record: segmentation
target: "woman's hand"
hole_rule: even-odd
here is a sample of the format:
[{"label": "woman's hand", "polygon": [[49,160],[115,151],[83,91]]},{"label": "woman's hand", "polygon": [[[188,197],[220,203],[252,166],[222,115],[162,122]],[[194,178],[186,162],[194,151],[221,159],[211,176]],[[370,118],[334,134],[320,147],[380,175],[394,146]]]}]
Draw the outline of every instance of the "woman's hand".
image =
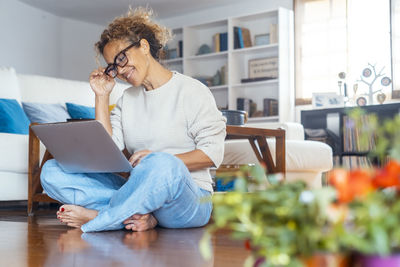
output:
[{"label": "woman's hand", "polygon": [[92,72],[90,75],[89,82],[92,89],[95,92],[96,96],[108,96],[111,92],[114,87],[116,82],[115,82],[114,78],[113,78],[109,76],[104,73],[104,68],[100,67]]},{"label": "woman's hand", "polygon": [[153,152],[149,150],[141,150],[136,152],[130,157],[129,161],[133,167],[137,166],[140,162],[142,158],[143,158],[149,154]]}]

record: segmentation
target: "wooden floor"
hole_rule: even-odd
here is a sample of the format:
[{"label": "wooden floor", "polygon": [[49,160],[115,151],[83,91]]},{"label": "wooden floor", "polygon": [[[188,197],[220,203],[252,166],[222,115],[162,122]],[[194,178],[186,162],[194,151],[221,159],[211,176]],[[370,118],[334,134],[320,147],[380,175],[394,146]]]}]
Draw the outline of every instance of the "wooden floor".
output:
[{"label": "wooden floor", "polygon": [[245,249],[242,242],[231,240],[227,232],[223,231],[217,233],[213,236],[212,243],[214,254],[211,260],[205,261],[200,254],[198,244],[204,232],[204,228],[190,229],[166,229],[158,228],[145,232],[131,232],[123,230],[97,233],[83,233],[78,229],[73,229],[59,223],[55,216],[55,210],[45,210],[33,217],[26,217],[24,210],[18,211],[0,211],[0,266],[94,266],[189,266],[243,266],[244,261],[249,254]]}]

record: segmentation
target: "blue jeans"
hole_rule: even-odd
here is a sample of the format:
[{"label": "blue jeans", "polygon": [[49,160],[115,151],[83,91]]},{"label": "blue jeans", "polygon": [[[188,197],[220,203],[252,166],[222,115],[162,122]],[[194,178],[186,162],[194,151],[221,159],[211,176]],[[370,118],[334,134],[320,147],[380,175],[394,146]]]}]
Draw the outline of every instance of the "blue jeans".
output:
[{"label": "blue jeans", "polygon": [[89,209],[93,209],[98,211],[97,217],[82,226],[81,231],[87,232],[124,229],[123,221],[134,214],[143,214],[152,213],[160,226],[168,228],[179,228],[200,227],[208,223],[212,209],[211,201],[201,201],[201,198],[209,197],[211,193],[198,187],[192,178],[187,168],[181,160],[174,156],[166,153],[156,152],[146,156],[141,161],[131,172],[128,180],[111,173],[81,173],[75,174],[65,173],[55,160],[49,160],[43,166],[41,176],[41,184],[48,195],[62,203],[82,206]]}]

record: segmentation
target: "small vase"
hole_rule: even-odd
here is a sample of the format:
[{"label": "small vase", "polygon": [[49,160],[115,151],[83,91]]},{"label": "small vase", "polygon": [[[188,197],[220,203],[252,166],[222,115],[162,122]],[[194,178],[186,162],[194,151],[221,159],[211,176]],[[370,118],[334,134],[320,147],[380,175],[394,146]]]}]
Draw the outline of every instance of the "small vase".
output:
[{"label": "small vase", "polygon": [[359,256],[357,262],[356,266],[369,267],[383,267],[381,266],[388,267],[396,267],[400,266],[400,254],[394,254],[385,257],[374,255],[363,255]]}]

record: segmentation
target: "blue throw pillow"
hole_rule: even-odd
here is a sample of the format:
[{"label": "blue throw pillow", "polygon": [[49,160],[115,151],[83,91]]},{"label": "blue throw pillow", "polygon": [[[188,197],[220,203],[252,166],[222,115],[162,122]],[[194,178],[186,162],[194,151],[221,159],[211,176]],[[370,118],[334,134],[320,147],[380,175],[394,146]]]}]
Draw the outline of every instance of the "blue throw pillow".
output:
[{"label": "blue throw pillow", "polygon": [[29,134],[29,126],[30,122],[20,105],[15,99],[0,99],[0,132],[8,133],[23,134]]},{"label": "blue throw pillow", "polygon": [[61,104],[34,103],[28,102],[23,102],[22,105],[25,112],[28,117],[32,123],[44,123],[65,122],[71,118],[65,107]]},{"label": "blue throw pillow", "polygon": [[72,119],[95,119],[95,108],[71,103],[66,103],[67,108],[68,112]]}]

